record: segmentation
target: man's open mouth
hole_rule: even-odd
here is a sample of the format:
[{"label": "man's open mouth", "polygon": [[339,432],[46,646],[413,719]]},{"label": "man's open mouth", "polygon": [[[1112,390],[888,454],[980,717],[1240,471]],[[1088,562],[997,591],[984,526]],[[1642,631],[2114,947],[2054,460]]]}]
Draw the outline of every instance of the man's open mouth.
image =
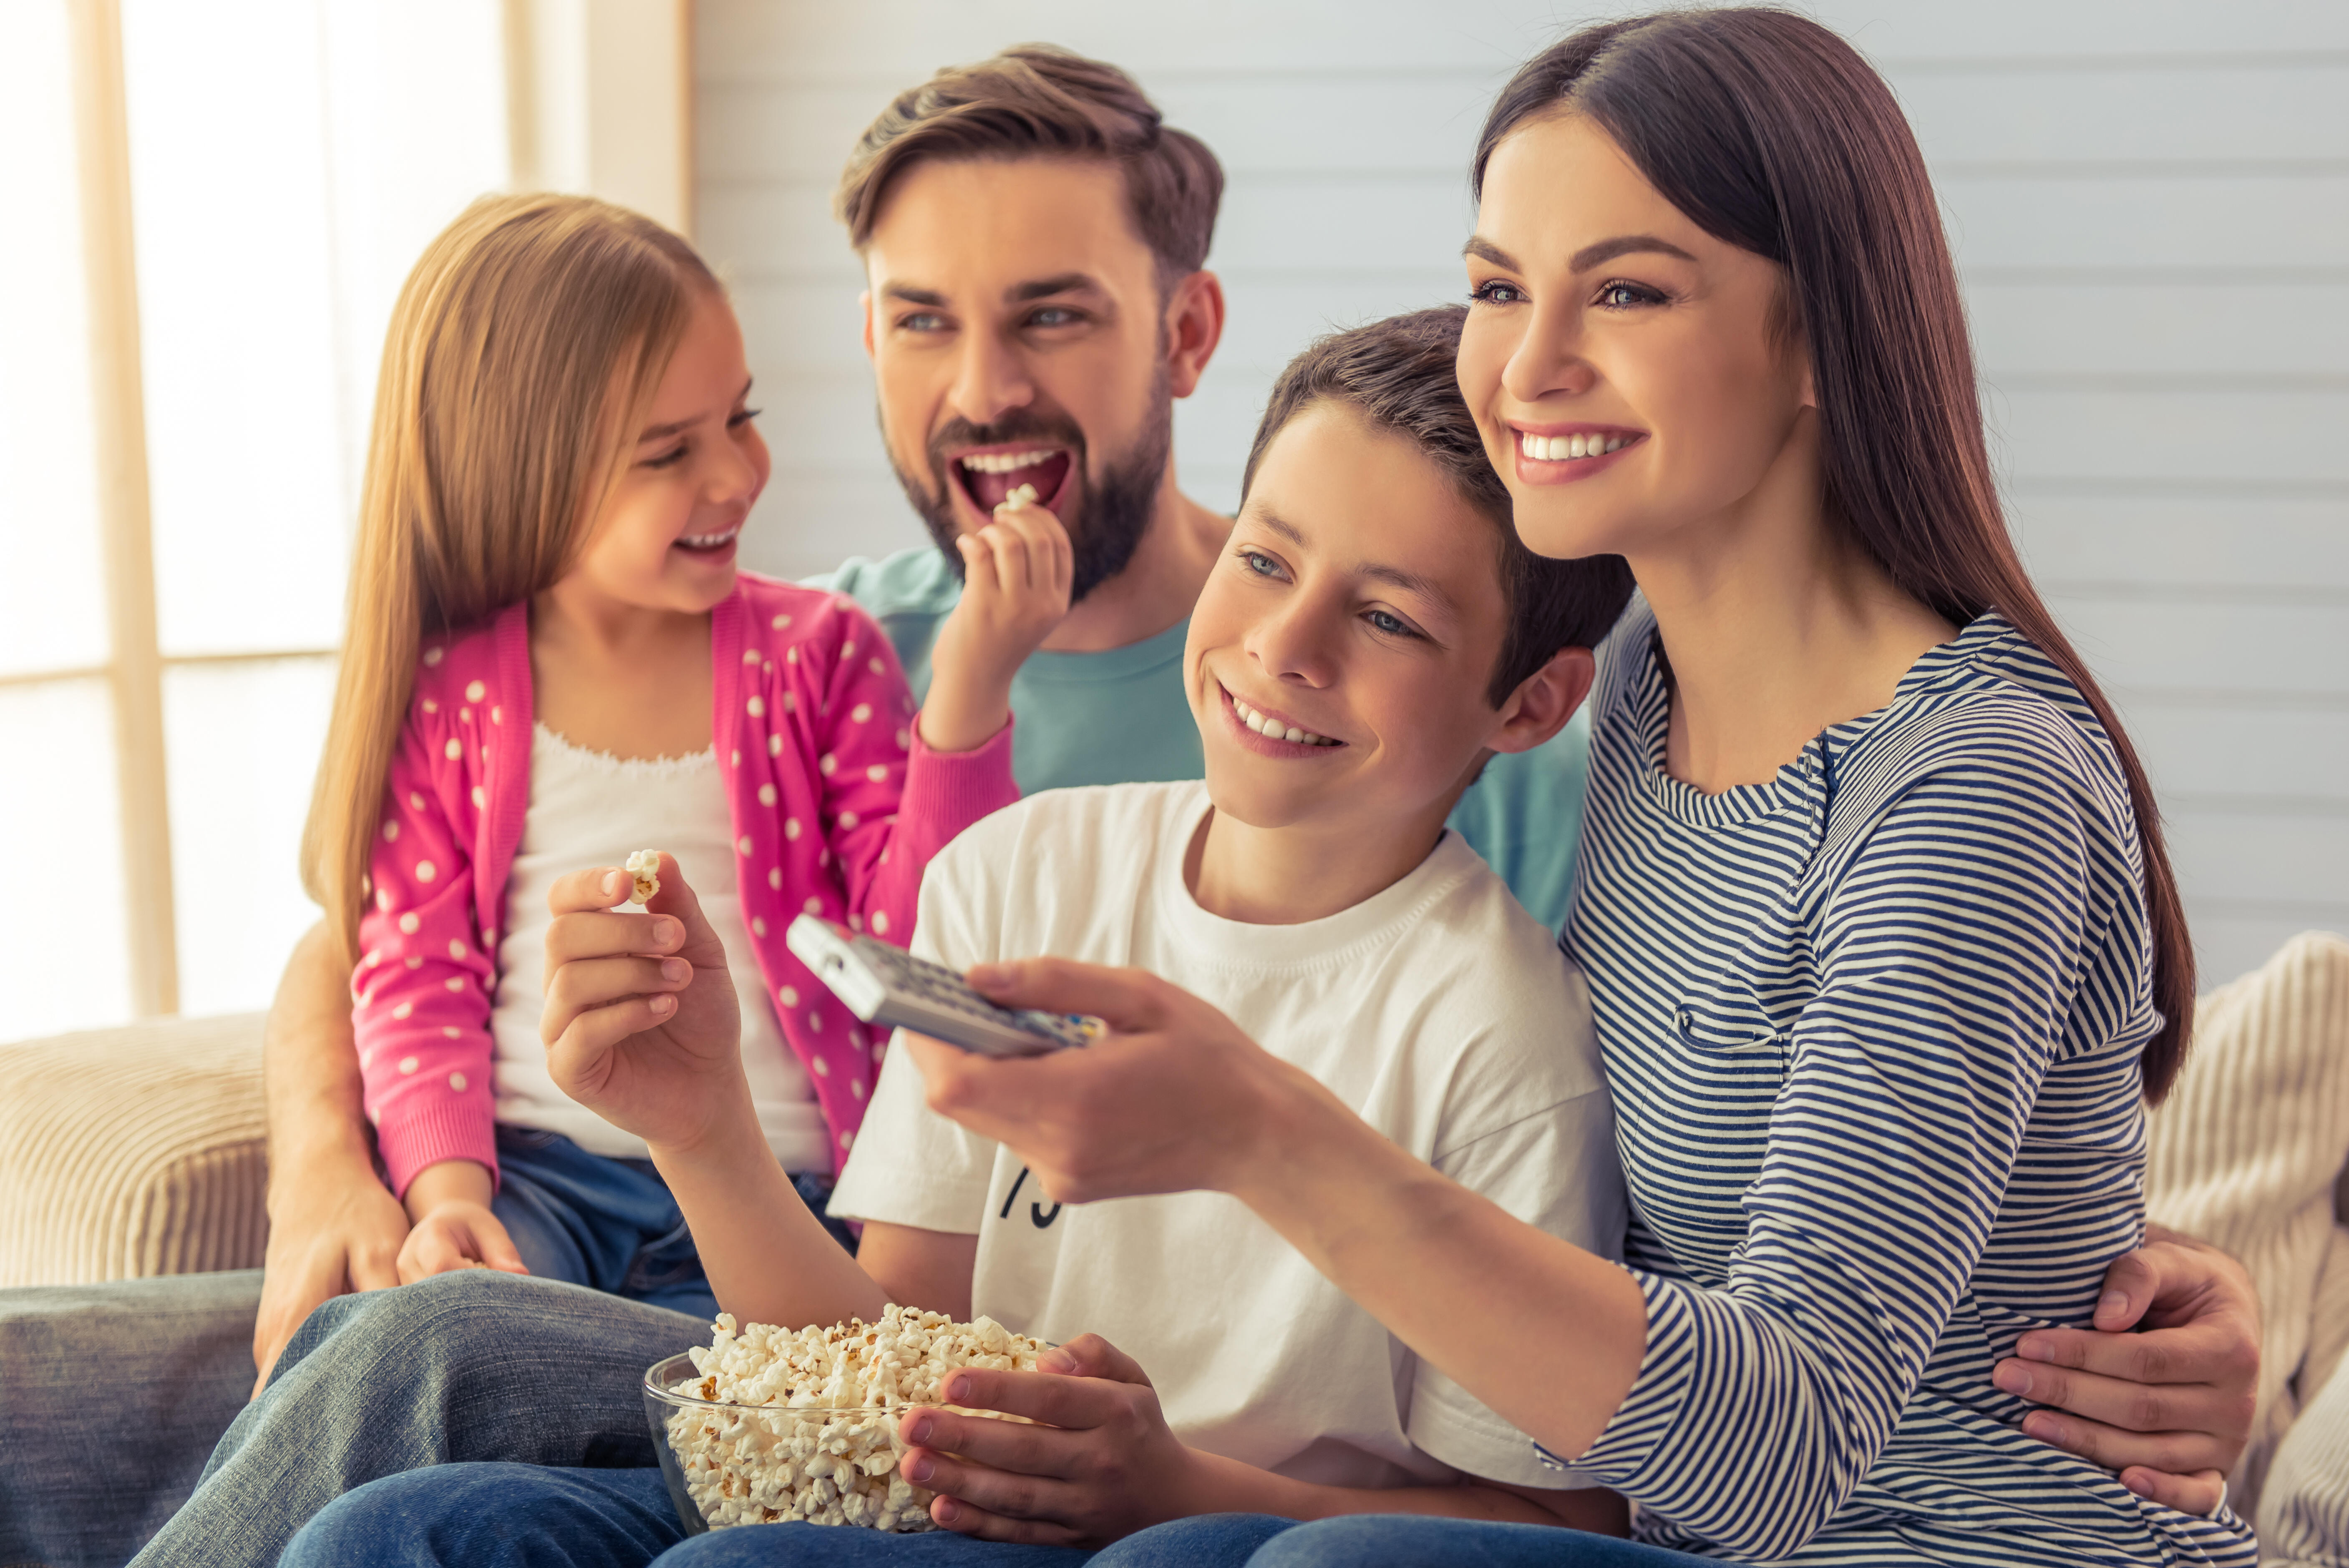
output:
[{"label": "man's open mouth", "polygon": [[996,448],[965,453],[948,462],[949,469],[982,515],[988,515],[1021,484],[1032,485],[1040,505],[1057,513],[1074,465],[1069,449],[1046,445]]}]

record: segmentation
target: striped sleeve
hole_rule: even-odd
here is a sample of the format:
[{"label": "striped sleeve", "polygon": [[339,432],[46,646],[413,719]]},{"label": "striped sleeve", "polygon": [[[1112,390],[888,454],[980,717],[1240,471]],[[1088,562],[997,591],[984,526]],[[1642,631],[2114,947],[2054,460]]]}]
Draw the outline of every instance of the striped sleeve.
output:
[{"label": "striped sleeve", "polygon": [[1647,1356],[1626,1403],[1577,1465],[1735,1559],[1773,1560],[1803,1548],[1850,1499],[1888,1442],[1989,1242],[2044,1073],[2062,1051],[2075,1006],[2096,1039],[2130,1031],[2134,999],[2084,995],[2080,982],[2116,916],[2108,889],[2135,882],[2134,841],[2111,833],[2100,789],[2057,759],[2079,755],[2058,734],[2007,711],[1946,729],[1855,851],[1811,929],[1816,988],[1785,1032],[1784,1073],[1758,1173],[1743,1199],[1747,1237],[1718,1290],[1636,1269],[1651,1314]]}]

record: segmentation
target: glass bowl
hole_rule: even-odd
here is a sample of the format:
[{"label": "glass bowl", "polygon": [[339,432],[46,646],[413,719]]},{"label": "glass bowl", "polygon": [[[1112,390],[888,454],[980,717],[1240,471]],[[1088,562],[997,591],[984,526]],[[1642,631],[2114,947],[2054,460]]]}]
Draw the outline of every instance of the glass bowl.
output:
[{"label": "glass bowl", "polygon": [[677,1355],[648,1367],[641,1385],[644,1406],[668,1494],[688,1534],[735,1524],[797,1521],[859,1526],[899,1533],[935,1529],[927,1511],[933,1493],[903,1480],[895,1467],[907,1446],[899,1435],[900,1421],[919,1405],[854,1408],[748,1406],[700,1398],[694,1390],[705,1381],[688,1354]]}]

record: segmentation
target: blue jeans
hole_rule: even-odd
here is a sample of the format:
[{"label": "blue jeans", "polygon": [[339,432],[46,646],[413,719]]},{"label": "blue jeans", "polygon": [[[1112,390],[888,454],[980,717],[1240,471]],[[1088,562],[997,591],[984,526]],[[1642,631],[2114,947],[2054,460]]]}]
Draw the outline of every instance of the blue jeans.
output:
[{"label": "blue jeans", "polygon": [[988,1542],[946,1532],[898,1536],[852,1527],[787,1524],[740,1526],[686,1537],[657,1470],[612,1470],[538,1468],[517,1464],[451,1465],[387,1478],[347,1494],[326,1507],[295,1536],[280,1561],[281,1568],[861,1568],[874,1564],[936,1564],[954,1568],[1241,1568],[1261,1542],[1291,1527],[1289,1522],[1250,1515],[1218,1515],[1181,1521],[1129,1537],[1100,1552]]},{"label": "blue jeans", "polygon": [[[495,1130],[502,1184],[491,1206],[534,1277],[565,1282],[707,1319],[718,1310],[688,1229],[663,1179],[649,1161],[595,1156],[558,1133],[501,1124]],[[821,1218],[832,1182],[828,1175],[793,1177],[802,1196]],[[826,1218],[826,1227],[853,1252],[855,1244],[843,1226]]]},{"label": "blue jeans", "polygon": [[1552,1526],[1436,1519],[1421,1516],[1355,1515],[1290,1526],[1273,1535],[1247,1561],[1248,1568],[1721,1568],[1721,1559],[1700,1557],[1623,1540]]},{"label": "blue jeans", "polygon": [[[234,1417],[189,1496],[133,1560],[140,1565],[268,1568],[309,1518],[342,1493],[380,1478],[436,1464],[512,1460],[534,1466],[645,1467],[657,1462],[639,1391],[642,1374],[654,1362],[708,1340],[709,1319],[542,1278],[471,1269],[325,1302],[295,1333],[263,1394]],[[540,1165],[509,1172],[509,1182],[536,1181]]]}]

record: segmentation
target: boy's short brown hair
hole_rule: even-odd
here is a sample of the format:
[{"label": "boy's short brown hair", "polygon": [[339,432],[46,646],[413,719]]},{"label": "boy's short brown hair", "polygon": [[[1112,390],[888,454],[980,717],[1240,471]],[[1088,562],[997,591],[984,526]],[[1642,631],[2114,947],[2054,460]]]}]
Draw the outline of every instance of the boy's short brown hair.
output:
[{"label": "boy's short brown hair", "polygon": [[1156,259],[1161,288],[1205,265],[1225,181],[1216,156],[1196,138],[1164,126],[1158,110],[1130,76],[1114,67],[1047,44],[1018,45],[972,65],[942,69],[926,83],[904,92],[866,129],[846,162],[833,204],[857,249],[866,244],[888,189],[897,175],[919,161],[1056,157],[1112,162],[1123,172],[1133,229]]},{"label": "boy's short brown hair", "polygon": [[1450,305],[1411,312],[1322,336],[1294,358],[1277,379],[1249,454],[1242,482],[1242,504],[1264,453],[1281,429],[1305,409],[1324,402],[1349,407],[1378,428],[1404,437],[1445,476],[1462,500],[1494,526],[1500,581],[1510,623],[1485,695],[1495,708],[1564,647],[1593,646],[1606,635],[1628,602],[1634,584],[1627,563],[1618,555],[1557,561],[1530,552],[1516,533],[1510,493],[1492,466],[1456,380],[1456,357],[1466,306]]}]

